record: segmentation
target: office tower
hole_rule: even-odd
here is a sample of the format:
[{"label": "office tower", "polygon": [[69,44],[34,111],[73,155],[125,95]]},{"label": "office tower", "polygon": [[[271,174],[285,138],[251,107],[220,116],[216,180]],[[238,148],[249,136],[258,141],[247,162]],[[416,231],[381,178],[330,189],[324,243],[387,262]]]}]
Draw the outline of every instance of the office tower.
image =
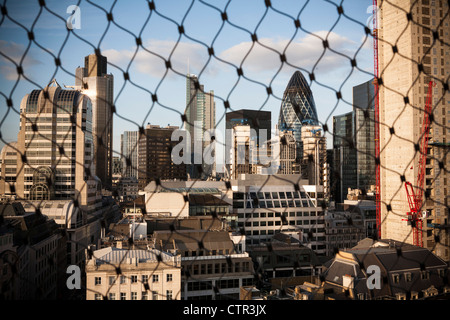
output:
[{"label": "office tower", "polygon": [[17,142],[13,142],[8,144],[3,147],[0,153],[0,194],[2,198],[10,198],[15,196],[16,192],[16,188],[17,162]]},{"label": "office tower", "polygon": [[296,71],[292,76],[284,92],[279,115],[278,126],[279,130],[282,131],[288,129],[292,129],[296,140],[298,144],[298,161],[300,161],[302,154],[302,149],[301,128],[303,124],[315,125],[319,125],[317,113],[313,95],[306,80],[300,71]]},{"label": "office tower", "polygon": [[205,134],[206,131],[215,129],[215,112],[214,91],[205,92],[204,85],[200,84],[197,76],[189,73],[186,78],[186,107],[185,111],[186,121],[184,124],[185,128],[190,135],[191,141],[191,163],[188,167],[188,173],[191,178],[197,179],[199,178],[204,179],[212,175],[215,171],[215,164],[205,164],[203,161],[203,154],[205,147],[211,143],[209,136]]},{"label": "office tower", "polygon": [[54,79],[49,85],[42,90],[34,90],[22,99],[20,107],[20,128],[17,144],[18,153],[17,158],[17,172],[16,191],[19,198],[31,200],[49,200],[76,199],[81,207],[85,207],[87,211],[94,209],[95,203],[99,201],[97,190],[97,181],[95,177],[95,159],[93,151],[92,120],[92,106],[90,98],[77,90],[63,90]]},{"label": "office tower", "polygon": [[[244,174],[261,174],[265,175],[270,174],[276,174],[280,169],[280,138],[278,135],[265,143],[260,144],[255,130],[254,130],[248,125],[235,125],[231,130],[231,136],[230,163],[227,169],[231,178],[234,179],[239,179],[239,175]],[[283,151],[283,156],[286,156],[289,152],[286,145]],[[286,165],[289,159],[283,159],[285,160],[283,164]],[[288,170],[288,168],[284,168],[284,170]]]},{"label": "office tower", "polygon": [[374,132],[375,128],[374,115],[374,88],[373,79],[353,87],[353,112],[355,128],[354,131],[354,139],[356,148],[357,178],[356,187],[364,193],[365,193],[372,188],[370,187],[376,185],[376,179],[375,172],[376,168],[375,161],[375,136]]},{"label": "office tower", "polygon": [[133,177],[137,179],[139,178],[138,165],[139,143],[139,131],[125,131],[121,136],[121,158],[122,162],[123,174],[126,177]]},{"label": "office tower", "polygon": [[353,113],[349,112],[343,115],[333,116],[333,158],[334,162],[333,175],[334,180],[332,193],[333,193],[335,202],[342,202],[347,198],[348,188],[354,189],[356,186],[356,151],[354,147],[354,130]]},{"label": "office tower", "polygon": [[286,130],[279,133],[280,135],[280,142],[279,146],[280,148],[279,163],[279,167],[278,174],[300,174],[300,165],[296,162],[297,158],[297,144],[292,130]]},{"label": "office tower", "polygon": [[239,125],[232,128],[232,133],[231,163],[230,170],[230,174],[233,179],[237,179],[240,174],[248,174],[252,173],[253,165],[257,165],[253,160],[253,152],[255,147],[254,140],[252,140],[250,129],[251,129],[249,125]]},{"label": "office tower", "polygon": [[326,147],[326,137],[322,134],[322,130],[321,126],[304,125],[301,129],[302,142],[303,146],[303,153],[301,165],[301,173],[303,179],[307,179],[309,184],[314,185],[316,184],[321,185],[327,184],[328,178],[326,175],[326,164],[327,160]]},{"label": "office tower", "polygon": [[107,58],[100,55],[92,54],[85,57],[85,65],[76,69],[75,88],[81,91],[91,99],[93,112],[92,123],[94,142],[94,152],[96,159],[96,174],[102,183],[102,188],[110,188],[112,177],[113,135],[113,87],[114,81],[112,74],[107,74]]},{"label": "office tower", "polygon": [[244,175],[240,180],[231,180],[233,195],[233,210],[238,216],[238,227],[241,232],[245,232],[247,245],[255,245],[270,241],[274,235],[280,232],[293,232],[297,234],[304,245],[312,249],[318,254],[325,254],[325,238],[324,212],[322,207],[323,197],[323,186],[309,185],[307,180],[303,180],[300,175]]},{"label": "office tower", "polygon": [[413,234],[411,226],[404,219],[410,210],[404,184],[401,177],[415,186],[419,172],[420,152],[416,151],[415,146],[421,139],[421,125],[423,120],[429,82],[432,79],[436,85],[432,89],[432,116],[425,172],[423,208],[430,216],[423,221],[423,245],[445,260],[450,260],[448,227],[449,221],[449,184],[450,174],[448,170],[450,166],[449,148],[450,94],[448,90],[450,69],[450,47],[448,43],[450,18],[448,1],[429,0],[425,1],[396,0],[392,2],[383,1],[379,8],[379,46],[378,50],[379,70],[383,80],[379,91],[380,121],[381,199],[381,237],[413,243]]},{"label": "office tower", "polygon": [[118,156],[114,156],[113,159],[113,176],[117,178],[122,176],[123,164],[121,158]]},{"label": "office tower", "polygon": [[271,112],[267,111],[247,109],[242,109],[226,113],[225,131],[225,168],[230,173],[232,160],[231,156],[232,152],[232,146],[233,128],[236,126],[240,126],[245,125],[249,126],[253,141],[255,141],[257,146],[266,147],[266,142],[272,139],[271,124]]},{"label": "office tower", "polygon": [[139,189],[143,189],[152,181],[157,179],[162,180],[186,180],[186,167],[184,163],[178,164],[174,164],[172,157],[172,149],[180,142],[171,140],[173,132],[179,128],[176,126],[161,127],[157,125],[152,125],[148,124],[145,130],[144,135],[140,137],[139,144],[138,164],[139,176]]}]

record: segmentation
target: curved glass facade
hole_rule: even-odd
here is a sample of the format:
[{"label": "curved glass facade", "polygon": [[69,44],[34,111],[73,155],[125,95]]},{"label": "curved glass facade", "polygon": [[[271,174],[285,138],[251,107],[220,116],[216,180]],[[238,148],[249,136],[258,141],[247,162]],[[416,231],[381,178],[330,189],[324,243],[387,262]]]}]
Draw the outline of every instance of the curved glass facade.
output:
[{"label": "curved glass facade", "polygon": [[[280,131],[291,129],[301,151],[301,128],[304,123],[311,125],[319,125],[319,123],[316,108],[312,93],[308,84],[300,71],[296,71],[291,78],[284,92],[280,110],[278,125]],[[300,151],[299,154],[303,154]]]}]

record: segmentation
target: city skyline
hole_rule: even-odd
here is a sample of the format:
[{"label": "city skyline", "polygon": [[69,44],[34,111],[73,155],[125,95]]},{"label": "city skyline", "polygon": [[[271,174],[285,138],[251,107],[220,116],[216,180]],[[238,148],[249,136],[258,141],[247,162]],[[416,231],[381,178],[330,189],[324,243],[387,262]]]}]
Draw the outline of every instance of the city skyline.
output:
[{"label": "city skyline", "polygon": [[[345,13],[361,24],[339,18],[336,5],[327,2],[310,4],[300,17],[303,29],[295,29],[294,21],[270,9],[264,17],[266,8],[262,1],[249,3],[238,9],[232,4],[215,4],[222,10],[226,10],[229,21],[219,32],[221,21],[219,11],[200,3],[193,6],[185,20],[181,14],[189,9],[174,2],[155,2],[156,9],[149,18],[157,21],[143,29],[141,40],[145,48],[163,58],[150,54],[141,47],[129,69],[127,68],[136,48],[135,38],[112,24],[107,30],[107,19],[92,18],[94,14],[107,15],[98,8],[86,3],[80,2],[80,29],[74,29],[65,43],[66,30],[65,22],[44,11],[34,27],[34,35],[37,42],[56,56],[60,52],[61,67],[56,74],[52,68],[55,64],[53,56],[32,43],[23,64],[24,74],[36,83],[31,83],[21,78],[18,85],[11,93],[15,110],[22,95],[40,86],[44,87],[54,78],[63,85],[74,85],[75,69],[83,64],[83,57],[93,53],[93,48],[77,38],[75,34],[96,46],[101,38],[100,51],[108,60],[108,72],[114,75],[114,100],[115,106],[113,147],[115,156],[120,153],[120,135],[131,127],[135,130],[149,122],[153,124],[182,126],[181,117],[185,107],[185,75],[187,71],[201,76],[199,80],[209,90],[214,90],[217,113],[216,120],[218,130],[225,126],[224,112],[246,108],[272,111],[274,118],[278,116],[283,91],[295,68],[285,66],[277,73],[281,65],[279,56],[262,45],[269,46],[281,52],[287,47],[286,60],[304,71],[312,68],[323,52],[321,40],[315,35],[328,40],[331,49],[347,54],[351,59],[357,53],[358,66],[365,69],[366,73],[355,70],[341,90],[344,102],[336,100],[336,92],[324,87],[339,88],[342,78],[352,73],[350,60],[328,50],[314,70],[316,81],[311,83],[321,123],[329,122],[332,113],[351,108],[351,89],[354,84],[360,83],[372,76],[372,63],[371,36],[365,36],[363,27],[371,18],[371,3],[353,2],[344,4]],[[120,26],[124,23],[135,35],[139,35],[138,21],[145,25],[146,12],[151,13],[146,2],[145,9],[136,4],[132,7],[119,3],[113,7],[113,18]],[[17,25],[6,19],[2,27],[1,41],[8,46],[6,53],[17,61],[27,46],[28,39]],[[8,142],[16,140],[14,122],[18,115],[11,110],[6,117],[6,101],[2,100],[0,117],[7,119],[1,124],[2,138]],[[34,3],[25,8],[23,4],[13,3],[7,13],[30,28],[32,12],[38,11],[39,6]],[[254,32],[259,18],[265,17],[256,31],[258,41],[263,45],[257,43],[242,67],[245,77],[260,84],[238,77],[235,67],[242,61],[252,42],[250,35],[233,25],[246,24],[245,28]],[[14,65],[9,61],[2,59],[1,70],[1,82],[5,94],[14,86],[17,74]],[[70,16],[65,11],[71,2],[47,3],[63,18]],[[288,14],[288,8],[298,7],[302,4],[272,2],[273,8]],[[158,16],[156,12],[170,17],[185,29],[184,35],[180,37],[178,27],[173,23]],[[171,65],[179,74],[169,71],[166,77],[164,59],[168,59],[172,48]],[[325,25],[316,21],[312,17],[319,12],[329,20]],[[192,38],[213,46],[215,57],[209,58],[207,48]],[[124,83],[123,71],[129,71],[130,78],[138,87]],[[219,37],[208,44],[207,37],[211,38],[212,26],[216,27]],[[240,15],[247,15],[250,9],[253,14],[246,20],[240,19]],[[156,93],[158,102],[153,104],[150,93]],[[110,2],[101,2],[100,6],[110,9]],[[231,109],[225,110],[224,100],[229,100]],[[322,30],[331,30],[331,21],[338,21],[332,32]],[[136,14],[136,19],[126,19],[131,13]],[[203,17],[197,24],[191,17]],[[266,88],[270,86],[272,94],[268,96]],[[210,28],[197,28],[206,23]],[[221,63],[218,58],[233,64]],[[107,31],[103,39],[101,29]]]},{"label": "city skyline", "polygon": [[[8,300],[36,299],[115,300],[189,300],[182,314],[198,314],[193,300],[265,300],[299,300],[448,300],[450,296],[450,214],[449,210],[450,68],[450,2],[437,0],[344,1],[274,0],[149,0],[143,1],[91,0],[26,0],[0,5],[0,298]],[[220,311],[211,302],[210,312]]]}]

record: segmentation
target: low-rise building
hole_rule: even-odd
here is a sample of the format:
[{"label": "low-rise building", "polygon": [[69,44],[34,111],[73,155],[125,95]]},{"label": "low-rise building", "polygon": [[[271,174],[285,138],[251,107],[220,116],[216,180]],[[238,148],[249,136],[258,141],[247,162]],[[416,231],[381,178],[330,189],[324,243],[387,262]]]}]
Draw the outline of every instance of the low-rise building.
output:
[{"label": "low-rise building", "polygon": [[336,250],[348,249],[356,246],[358,242],[365,238],[369,237],[374,238],[377,232],[376,223],[376,206],[375,201],[367,200],[345,200],[344,203],[340,203],[335,206],[328,209],[325,215],[326,245],[328,256],[332,256]]},{"label": "low-rise building", "polygon": [[256,284],[258,288],[268,291],[277,290],[285,290],[286,288],[301,284],[306,281],[311,281],[322,273],[322,264],[313,250],[303,245],[297,236],[284,233],[279,233],[274,236],[270,242],[247,246],[247,249],[251,257],[255,267],[255,271],[259,280]]},{"label": "low-rise building", "polygon": [[2,267],[0,277],[1,293],[4,299],[19,300],[37,300],[56,299],[58,295],[58,282],[65,266],[60,264],[60,248],[64,239],[58,231],[58,226],[55,221],[35,212],[25,212],[20,202],[0,203],[0,254]]},{"label": "low-rise building", "polygon": [[87,261],[86,268],[86,300],[180,300],[181,294],[181,270],[180,257],[172,254],[155,249],[130,249],[111,247],[107,247],[92,252],[91,258]]},{"label": "low-rise building", "polygon": [[188,230],[180,230],[176,231],[155,231],[153,239],[153,244],[156,248],[173,252],[181,255],[182,274],[181,295],[181,300],[210,300],[239,299],[240,287],[252,285],[254,276],[252,261],[248,253],[239,250],[245,250],[245,237],[240,236],[235,237],[226,231]]},{"label": "low-rise building", "polygon": [[374,241],[370,239],[365,239],[356,246],[347,250],[339,251],[327,267],[323,277],[323,281],[319,293],[324,294],[325,299],[383,300],[408,300],[427,299],[439,297],[448,299],[450,292],[449,282],[450,278],[448,265],[444,261],[427,249],[400,242],[389,240]]}]

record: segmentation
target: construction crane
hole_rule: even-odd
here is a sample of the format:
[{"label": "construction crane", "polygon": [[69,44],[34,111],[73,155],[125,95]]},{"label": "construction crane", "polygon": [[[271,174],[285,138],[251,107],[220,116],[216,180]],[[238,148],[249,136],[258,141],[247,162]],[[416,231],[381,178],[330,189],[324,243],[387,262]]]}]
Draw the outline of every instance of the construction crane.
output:
[{"label": "construction crane", "polygon": [[381,195],[380,180],[380,145],[379,116],[379,92],[378,79],[379,75],[378,60],[378,36],[377,13],[378,9],[377,0],[373,0],[373,4],[372,8],[373,12],[372,16],[373,20],[373,39],[374,61],[374,82],[373,80],[374,88],[374,127],[376,170],[376,188],[375,192],[376,198],[376,220],[377,234],[378,238],[381,238],[381,200],[380,193]]},{"label": "construction crane", "polygon": [[413,239],[413,244],[420,247],[423,247],[422,232],[423,220],[427,215],[425,210],[422,212],[424,184],[426,167],[426,161],[428,146],[430,126],[430,116],[432,112],[432,89],[435,84],[432,80],[429,83],[427,98],[424,111],[424,117],[421,129],[419,147],[420,153],[417,179],[415,189],[410,182],[405,181],[405,185],[408,203],[410,210],[407,214],[407,221],[412,225]]}]

